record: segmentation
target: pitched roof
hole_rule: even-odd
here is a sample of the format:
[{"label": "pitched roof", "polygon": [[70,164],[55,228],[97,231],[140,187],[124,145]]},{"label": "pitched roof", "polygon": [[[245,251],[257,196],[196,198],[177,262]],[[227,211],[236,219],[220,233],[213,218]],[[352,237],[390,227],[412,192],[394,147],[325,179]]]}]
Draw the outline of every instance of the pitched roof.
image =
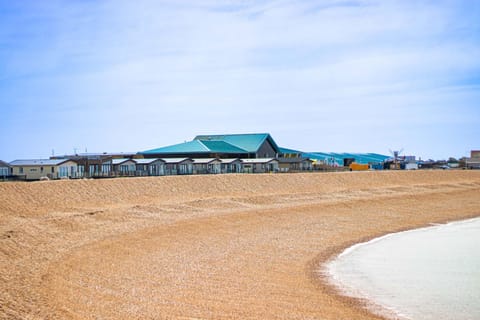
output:
[{"label": "pitched roof", "polygon": [[166,162],[165,163],[169,164],[173,164],[180,163],[186,161],[194,161],[190,158],[163,158],[165,159],[161,159]]},{"label": "pitched roof", "polygon": [[138,164],[150,164],[154,162],[159,161],[166,162],[162,159],[154,158],[148,159],[132,159]]},{"label": "pitched roof", "polygon": [[256,164],[260,163],[268,163],[274,161],[278,161],[277,159],[273,158],[253,158],[251,159],[242,159],[240,160],[244,163]]},{"label": "pitched roof", "polygon": [[11,166],[29,166],[48,165],[53,166],[62,164],[63,163],[72,160],[66,159],[26,159],[24,160],[15,160],[10,163]]},{"label": "pitched roof", "polygon": [[208,164],[214,162],[220,162],[220,159],[216,158],[195,158],[191,160],[195,161],[194,162],[194,164]]},{"label": "pitched roof", "polygon": [[192,141],[186,142],[178,144],[168,146],[150,150],[148,150],[141,153],[146,154],[154,154],[161,153],[159,154],[174,153],[172,154],[179,153],[200,153],[209,152],[209,150],[203,143],[199,141],[194,140]]},{"label": "pitched roof", "polygon": [[302,152],[302,151],[291,149],[282,147],[278,148],[280,149],[280,153],[285,154],[301,154]]},{"label": "pitched roof", "polygon": [[223,159],[220,159],[223,164],[231,164],[235,162],[241,162],[241,159],[237,158],[230,158],[226,159],[222,158]]},{"label": "pitched roof", "polygon": [[257,152],[260,147],[267,139],[278,152],[279,148],[274,141],[271,136],[267,133],[255,133],[253,134],[238,134],[216,135],[200,135],[194,138],[194,140],[207,141],[222,141],[227,143],[238,148],[245,150],[246,152],[253,153]]},{"label": "pitched roof", "polygon": [[121,158],[119,159],[113,159],[111,160],[113,165],[117,165],[130,161],[135,161],[129,158]]},{"label": "pitched roof", "polygon": [[8,163],[1,160],[0,161],[0,167],[10,167],[10,163],[9,165]]},{"label": "pitched roof", "polygon": [[211,152],[216,153],[244,153],[247,151],[224,141],[208,140],[201,140],[201,141]]},{"label": "pitched roof", "polygon": [[259,134],[239,134],[217,135],[201,135],[197,136],[191,141],[165,147],[145,151],[141,154],[171,154],[194,153],[217,153],[234,154],[255,153],[267,139],[273,147],[278,152],[279,149],[269,133],[261,133]]}]

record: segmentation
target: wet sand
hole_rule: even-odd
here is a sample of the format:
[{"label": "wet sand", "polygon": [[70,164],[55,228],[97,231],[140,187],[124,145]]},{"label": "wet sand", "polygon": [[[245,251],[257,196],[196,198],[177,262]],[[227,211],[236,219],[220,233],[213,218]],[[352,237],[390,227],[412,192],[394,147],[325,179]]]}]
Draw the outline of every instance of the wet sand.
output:
[{"label": "wet sand", "polygon": [[444,222],[480,216],[480,171],[419,171],[415,172],[361,172],[300,174],[191,176],[98,180],[54,181],[30,183],[0,183],[0,318],[45,319],[300,319],[381,319],[365,309],[361,301],[340,296],[318,270],[323,263],[350,245],[389,233]]}]

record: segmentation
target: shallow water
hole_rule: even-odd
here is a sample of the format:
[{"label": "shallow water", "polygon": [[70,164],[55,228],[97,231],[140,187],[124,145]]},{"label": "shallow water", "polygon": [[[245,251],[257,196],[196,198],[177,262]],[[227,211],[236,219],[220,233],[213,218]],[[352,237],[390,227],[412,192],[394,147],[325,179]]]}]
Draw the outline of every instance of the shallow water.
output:
[{"label": "shallow water", "polygon": [[393,312],[399,317],[409,319],[480,319],[480,218],[393,234],[351,247],[343,252],[338,258],[327,265],[327,269],[334,280],[348,295],[366,298]]}]

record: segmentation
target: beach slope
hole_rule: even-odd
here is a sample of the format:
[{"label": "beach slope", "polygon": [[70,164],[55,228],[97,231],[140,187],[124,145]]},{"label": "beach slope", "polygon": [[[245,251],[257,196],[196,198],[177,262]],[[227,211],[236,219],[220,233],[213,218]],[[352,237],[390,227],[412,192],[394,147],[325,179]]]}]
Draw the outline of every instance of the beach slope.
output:
[{"label": "beach slope", "polygon": [[389,233],[437,223],[480,216],[480,171],[450,171],[312,173],[292,174],[182,176],[94,180],[52,181],[29,183],[0,183],[0,318],[45,319],[298,319],[380,319],[364,308],[361,301],[340,296],[319,271],[323,263],[350,245]]}]

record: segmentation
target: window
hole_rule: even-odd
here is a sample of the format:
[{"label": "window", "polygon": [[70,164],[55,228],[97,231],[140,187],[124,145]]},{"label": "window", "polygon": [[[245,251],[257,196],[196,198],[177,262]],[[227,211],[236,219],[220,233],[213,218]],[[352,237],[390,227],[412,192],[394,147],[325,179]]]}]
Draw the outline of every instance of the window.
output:
[{"label": "window", "polygon": [[44,170],[44,167],[41,167],[40,170],[42,174]]},{"label": "window", "polygon": [[102,164],[102,172],[105,173],[109,173],[111,170],[111,168],[110,164]]},{"label": "window", "polygon": [[22,174],[24,173],[24,168],[22,167],[19,168],[19,173]]},{"label": "window", "polygon": [[55,168],[53,167],[51,167],[51,173],[54,173],[55,172]]}]

